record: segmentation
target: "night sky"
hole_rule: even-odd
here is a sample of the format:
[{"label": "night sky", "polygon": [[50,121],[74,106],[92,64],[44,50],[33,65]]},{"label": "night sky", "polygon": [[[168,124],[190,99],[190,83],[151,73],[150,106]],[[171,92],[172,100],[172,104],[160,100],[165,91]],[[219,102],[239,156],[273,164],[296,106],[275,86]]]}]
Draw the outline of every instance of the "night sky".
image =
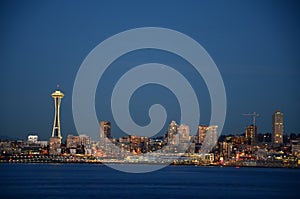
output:
[{"label": "night sky", "polygon": [[[300,6],[293,1],[232,1],[32,1],[0,1],[0,34],[1,98],[0,111],[1,115],[0,136],[25,139],[28,134],[38,134],[41,139],[48,139],[51,135],[54,113],[54,107],[51,95],[58,83],[65,96],[62,101],[61,116],[62,135],[77,134],[72,115],[72,90],[77,71],[85,58],[92,49],[110,36],[129,29],[143,27],[161,27],[173,29],[189,36],[201,44],[214,60],[223,78],[227,96],[227,115],[222,134],[244,132],[245,126],[251,124],[252,119],[241,115],[255,111],[261,115],[257,120],[258,129],[260,133],[272,131],[272,113],[278,109],[284,113],[285,133],[300,133],[299,117],[300,107],[299,77],[300,73],[300,58],[299,54],[300,34]],[[117,59],[108,69],[99,83],[96,96],[96,109],[99,120],[108,120],[112,122],[112,136],[117,137],[124,135],[115,124],[110,109],[110,98],[113,87],[121,75],[136,65],[152,62],[162,63],[176,69],[190,81],[200,102],[201,118],[200,124],[208,124],[210,117],[210,99],[204,82],[201,78],[185,60],[171,53],[151,49],[131,52]],[[160,103],[167,109],[168,117],[164,132],[170,120],[180,121],[178,102],[170,91],[158,85],[148,85],[141,88],[132,96],[130,108],[132,117],[138,125],[149,124],[148,109],[152,104]]]}]

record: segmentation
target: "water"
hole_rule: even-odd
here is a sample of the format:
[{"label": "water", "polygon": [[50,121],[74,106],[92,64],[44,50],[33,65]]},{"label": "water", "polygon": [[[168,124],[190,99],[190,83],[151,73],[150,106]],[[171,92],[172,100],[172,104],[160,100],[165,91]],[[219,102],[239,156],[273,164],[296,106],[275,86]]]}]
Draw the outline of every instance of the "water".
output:
[{"label": "water", "polygon": [[142,174],[132,174],[119,172],[103,165],[85,164],[0,164],[0,198],[144,198],[241,198],[287,198],[291,197],[298,198],[300,191],[300,169],[268,168],[233,168],[183,166],[169,166],[161,170],[155,172]]}]

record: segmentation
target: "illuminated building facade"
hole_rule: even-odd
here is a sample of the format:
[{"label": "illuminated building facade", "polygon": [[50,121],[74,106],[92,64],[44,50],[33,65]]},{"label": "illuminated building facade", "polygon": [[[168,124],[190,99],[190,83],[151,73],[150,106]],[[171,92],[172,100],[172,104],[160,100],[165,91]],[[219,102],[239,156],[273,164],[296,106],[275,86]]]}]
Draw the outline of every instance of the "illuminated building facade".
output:
[{"label": "illuminated building facade", "polygon": [[185,143],[190,141],[190,129],[188,125],[182,124],[177,128],[178,139],[179,137],[179,143]]},{"label": "illuminated building facade", "polygon": [[169,126],[168,129],[167,136],[168,144],[170,145],[174,145],[175,143],[175,139],[177,132],[178,124],[174,121],[172,121]]},{"label": "illuminated building facade", "polygon": [[273,144],[282,144],[283,142],[283,134],[284,130],[283,119],[283,113],[280,111],[275,111],[275,112],[272,117],[272,138]]},{"label": "illuminated building facade", "polygon": [[28,135],[28,142],[33,143],[38,143],[38,135]]},{"label": "illuminated building facade", "polygon": [[80,140],[82,145],[86,146],[90,146],[91,144],[91,140],[90,136],[84,134],[80,134],[82,135],[79,135]]},{"label": "illuminated building facade", "polygon": [[101,121],[100,124],[100,141],[103,141],[105,137],[106,138],[111,138],[111,123],[107,121]]},{"label": "illuminated building facade", "polygon": [[55,108],[54,121],[52,133],[52,136],[50,137],[56,137],[61,139],[62,138],[61,134],[60,123],[60,107],[61,101],[64,96],[64,95],[57,87],[57,90],[50,95],[53,97],[54,101]]},{"label": "illuminated building facade", "polygon": [[248,141],[248,143],[252,145],[256,144],[257,140],[257,126],[251,125],[249,126],[247,126],[245,132],[245,136]]},{"label": "illuminated building facade", "polygon": [[57,137],[52,137],[50,138],[49,147],[49,154],[52,155],[57,155],[61,154],[61,138]]},{"label": "illuminated building facade", "polygon": [[206,125],[200,125],[198,126],[197,137],[196,136],[197,141],[195,142],[199,143],[203,143],[205,138],[206,133],[208,126]]},{"label": "illuminated building facade", "polygon": [[64,95],[57,87],[57,90],[51,94],[54,100],[55,110],[53,126],[52,134],[50,139],[49,146],[49,154],[52,155],[57,155],[61,153],[61,138],[62,140],[60,125],[60,107],[61,101],[64,96]]},{"label": "illuminated building facade", "polygon": [[202,153],[206,153],[210,152],[213,147],[217,144],[218,138],[218,126],[216,125],[211,125],[207,127],[205,138],[200,151]]},{"label": "illuminated building facade", "polygon": [[69,135],[68,134],[66,141],[66,147],[69,148],[76,148],[80,146],[81,144],[81,140],[79,136]]}]

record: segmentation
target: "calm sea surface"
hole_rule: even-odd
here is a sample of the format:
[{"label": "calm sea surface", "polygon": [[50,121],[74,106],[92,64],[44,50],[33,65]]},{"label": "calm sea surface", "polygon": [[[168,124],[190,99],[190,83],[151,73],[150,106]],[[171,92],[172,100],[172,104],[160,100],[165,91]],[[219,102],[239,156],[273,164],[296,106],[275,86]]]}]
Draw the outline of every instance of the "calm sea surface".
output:
[{"label": "calm sea surface", "polygon": [[0,198],[77,198],[223,198],[261,198],[265,199],[272,198],[299,198],[300,194],[300,169],[253,168],[235,168],[180,166],[169,166],[161,170],[149,173],[139,174],[132,174],[116,171],[104,165],[82,164],[0,164]]}]

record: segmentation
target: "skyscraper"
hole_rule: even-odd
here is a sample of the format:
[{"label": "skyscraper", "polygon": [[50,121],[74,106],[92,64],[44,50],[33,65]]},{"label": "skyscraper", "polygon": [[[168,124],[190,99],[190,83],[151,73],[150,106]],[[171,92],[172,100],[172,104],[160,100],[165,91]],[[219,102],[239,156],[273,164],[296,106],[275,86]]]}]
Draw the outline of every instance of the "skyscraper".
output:
[{"label": "skyscraper", "polygon": [[197,141],[195,142],[199,143],[203,143],[205,138],[206,133],[208,126],[206,125],[200,125],[198,126],[197,137]]},{"label": "skyscraper", "polygon": [[205,138],[205,142],[207,142],[212,145],[214,146],[214,144],[215,146],[218,140],[218,126],[216,125],[211,125],[207,127],[206,137]]},{"label": "skyscraper", "polygon": [[111,138],[111,123],[107,121],[101,121],[100,124],[100,141],[103,141],[105,137],[106,138]]},{"label": "skyscraper", "polygon": [[202,144],[201,151],[201,153],[207,153],[211,151],[213,147],[217,144],[218,138],[218,126],[216,125],[211,125],[207,127],[204,140]]},{"label": "skyscraper", "polygon": [[282,144],[283,142],[283,131],[284,127],[283,122],[283,113],[281,111],[277,110],[278,111],[275,111],[272,117],[272,138],[273,144]]},{"label": "skyscraper", "polygon": [[[190,146],[190,129],[188,125],[182,124],[179,127],[178,125],[177,131],[176,140],[177,143],[174,144],[177,145],[176,150],[177,148],[177,152],[182,153],[187,152]],[[195,147],[193,144],[193,152],[195,148]]]},{"label": "skyscraper", "polygon": [[174,143],[175,145],[175,136],[177,133],[178,124],[174,121],[172,121],[169,126],[168,129],[167,137],[168,143],[169,144],[173,145]]},{"label": "skyscraper", "polygon": [[179,141],[180,143],[189,142],[190,140],[190,129],[188,125],[182,124],[177,128],[178,138],[179,136]]}]

